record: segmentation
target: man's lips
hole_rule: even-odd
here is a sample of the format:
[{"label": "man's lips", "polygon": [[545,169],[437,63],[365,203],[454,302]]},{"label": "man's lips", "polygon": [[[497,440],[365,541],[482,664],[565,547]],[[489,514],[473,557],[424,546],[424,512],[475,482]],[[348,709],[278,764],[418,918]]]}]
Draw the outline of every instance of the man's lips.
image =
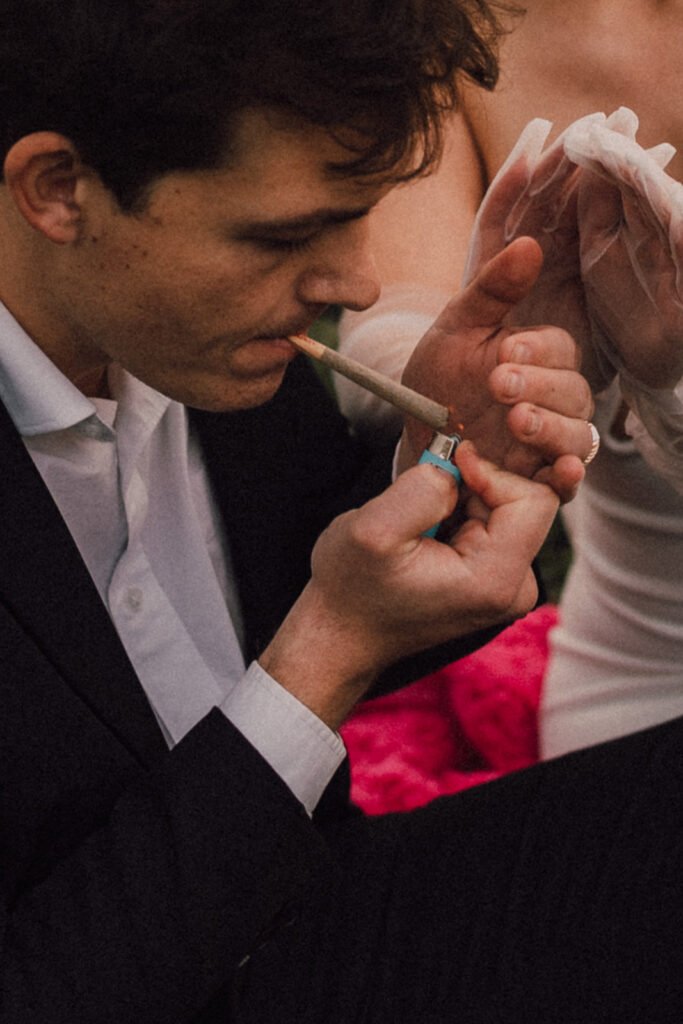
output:
[{"label": "man's lips", "polygon": [[253,338],[251,343],[264,348],[286,355],[291,355],[292,357],[297,354],[297,350],[288,339],[287,335],[282,335],[272,336],[258,336]]},{"label": "man's lips", "polygon": [[273,335],[269,334],[253,337],[241,347],[243,354],[241,358],[245,367],[249,367],[256,372],[269,372],[278,368],[282,369],[297,356],[298,351],[285,335]]},{"label": "man's lips", "polygon": [[276,335],[266,335],[256,336],[250,340],[252,340],[261,343],[269,343],[286,342],[288,341],[289,333],[297,333],[295,332],[284,333],[284,332]]},{"label": "man's lips", "polygon": [[281,332],[275,333],[276,332],[255,336],[252,340],[252,342],[269,349],[278,351],[283,355],[293,358],[298,354],[298,349],[293,345],[289,339],[291,336],[306,335],[313,321],[308,321],[304,326],[300,323],[290,327],[285,327]]},{"label": "man's lips", "polygon": [[269,342],[286,341],[291,335],[305,335],[308,331],[314,321],[309,320],[303,325],[300,323],[290,327],[286,327],[276,332],[270,332],[257,336],[252,340],[258,341]]}]

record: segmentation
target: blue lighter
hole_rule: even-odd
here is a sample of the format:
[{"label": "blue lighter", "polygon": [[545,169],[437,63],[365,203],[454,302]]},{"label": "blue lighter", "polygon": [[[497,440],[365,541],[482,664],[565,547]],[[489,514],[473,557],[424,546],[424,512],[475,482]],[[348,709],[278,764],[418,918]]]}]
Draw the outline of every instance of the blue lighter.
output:
[{"label": "blue lighter", "polygon": [[[456,449],[463,439],[459,434],[446,435],[436,431],[429,444],[420,457],[419,464],[427,463],[435,465],[440,469],[451,474],[455,479],[459,487],[462,480],[460,471],[451,460]],[[435,537],[441,524],[437,523],[423,534],[424,536]]]}]

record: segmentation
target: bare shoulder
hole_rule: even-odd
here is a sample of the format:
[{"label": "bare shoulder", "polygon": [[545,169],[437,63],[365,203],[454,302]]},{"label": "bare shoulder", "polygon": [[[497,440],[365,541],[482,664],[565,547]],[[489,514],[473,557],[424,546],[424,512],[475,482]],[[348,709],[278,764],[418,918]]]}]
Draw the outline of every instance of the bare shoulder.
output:
[{"label": "bare shoulder", "polygon": [[599,110],[609,112],[623,105],[635,110],[640,122],[639,141],[646,146],[668,140],[680,151],[668,171],[683,180],[683,0],[573,0],[527,0],[524,14],[518,18],[500,46],[501,72],[498,88],[491,95],[472,87],[465,90],[465,108],[488,175],[492,176],[511,148],[525,124],[536,116],[552,121],[555,135],[581,115]]},{"label": "bare shoulder", "polygon": [[370,219],[370,241],[380,278],[384,285],[406,282],[418,283],[436,291],[451,294],[458,290],[476,211],[484,193],[481,164],[466,121],[457,113],[450,117],[446,125],[443,157],[437,168],[429,175],[396,188],[385,197],[373,212]]}]

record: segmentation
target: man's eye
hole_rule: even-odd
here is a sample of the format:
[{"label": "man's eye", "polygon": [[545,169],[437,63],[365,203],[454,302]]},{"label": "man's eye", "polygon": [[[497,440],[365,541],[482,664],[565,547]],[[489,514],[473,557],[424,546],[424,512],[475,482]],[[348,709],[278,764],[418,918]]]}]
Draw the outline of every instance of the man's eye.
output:
[{"label": "man's eye", "polygon": [[284,238],[258,238],[254,239],[255,244],[264,249],[270,252],[286,254],[302,252],[312,247],[316,235],[311,235],[306,237]]}]

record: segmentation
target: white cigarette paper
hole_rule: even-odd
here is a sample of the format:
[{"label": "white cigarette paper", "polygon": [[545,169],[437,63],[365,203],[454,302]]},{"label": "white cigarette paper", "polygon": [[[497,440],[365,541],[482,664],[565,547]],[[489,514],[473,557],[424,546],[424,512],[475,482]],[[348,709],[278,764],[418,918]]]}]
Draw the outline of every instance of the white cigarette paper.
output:
[{"label": "white cigarette paper", "polygon": [[295,347],[398,408],[405,413],[441,432],[445,431],[451,416],[451,410],[430,399],[360,363],[304,335],[295,335],[288,339]]}]

